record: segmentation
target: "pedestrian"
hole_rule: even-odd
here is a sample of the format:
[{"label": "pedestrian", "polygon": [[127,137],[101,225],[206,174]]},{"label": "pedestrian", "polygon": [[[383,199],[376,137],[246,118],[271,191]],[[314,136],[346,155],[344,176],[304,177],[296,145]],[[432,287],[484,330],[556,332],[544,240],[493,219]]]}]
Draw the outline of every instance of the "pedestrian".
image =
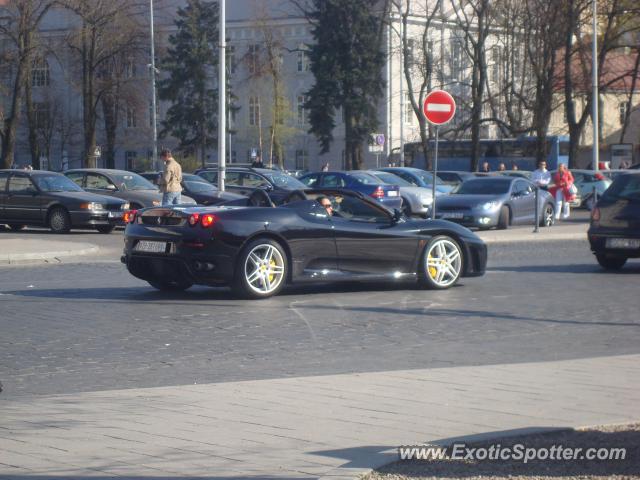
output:
[{"label": "pedestrian", "polygon": [[504,163],[500,163],[499,166],[499,171],[502,172],[506,171],[506,165]]},{"label": "pedestrian", "polygon": [[182,180],[182,169],[180,165],[173,157],[171,151],[167,149],[163,149],[161,152],[161,158],[164,163],[164,169],[158,183],[161,193],[163,193],[162,204],[165,205],[177,205],[181,203],[181,196],[182,188],[181,184]]},{"label": "pedestrian", "polygon": [[553,177],[553,185],[549,187],[549,191],[556,200],[555,218],[560,220],[560,214],[562,209],[562,218],[565,219],[569,217],[570,213],[570,202],[574,200],[576,192],[574,184],[574,179],[571,173],[567,168],[565,164],[559,164],[558,170]]},{"label": "pedestrian", "polygon": [[512,162],[512,171],[518,171],[519,169],[518,165],[514,162]]},{"label": "pedestrian", "polygon": [[484,173],[489,173],[490,171],[490,167],[489,162],[487,162],[485,161],[482,166],[482,170],[480,170]]},{"label": "pedestrian", "polygon": [[547,165],[545,160],[538,161],[538,168],[533,171],[531,179],[534,184],[538,187],[546,190],[552,180],[551,173],[547,170],[546,165]]},{"label": "pedestrian", "polygon": [[260,155],[257,155],[255,159],[252,163],[252,168],[264,168],[264,165],[261,159]]},{"label": "pedestrian", "polygon": [[321,167],[322,172],[328,172],[329,170],[329,162],[326,162],[322,167],[322,169]]}]

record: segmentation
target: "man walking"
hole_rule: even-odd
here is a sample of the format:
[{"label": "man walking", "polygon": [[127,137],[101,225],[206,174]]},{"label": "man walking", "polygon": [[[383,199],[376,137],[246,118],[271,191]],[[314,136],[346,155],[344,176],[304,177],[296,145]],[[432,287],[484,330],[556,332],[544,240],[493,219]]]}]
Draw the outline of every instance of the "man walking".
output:
[{"label": "man walking", "polygon": [[161,157],[164,163],[163,173],[159,181],[160,192],[163,193],[163,197],[162,202],[163,206],[170,205],[176,205],[181,203],[181,194],[182,188],[181,184],[182,178],[182,170],[180,165],[172,156],[171,150],[166,149],[161,150]]}]

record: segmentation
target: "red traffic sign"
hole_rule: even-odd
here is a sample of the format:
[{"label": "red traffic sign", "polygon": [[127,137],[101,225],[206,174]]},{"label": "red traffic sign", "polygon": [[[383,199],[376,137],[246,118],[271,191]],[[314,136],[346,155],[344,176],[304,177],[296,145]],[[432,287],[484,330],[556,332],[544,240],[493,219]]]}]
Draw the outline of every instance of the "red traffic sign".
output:
[{"label": "red traffic sign", "polygon": [[423,111],[426,118],[431,124],[440,125],[448,123],[454,116],[456,108],[455,100],[448,92],[441,90],[436,90],[429,93],[424,100]]}]

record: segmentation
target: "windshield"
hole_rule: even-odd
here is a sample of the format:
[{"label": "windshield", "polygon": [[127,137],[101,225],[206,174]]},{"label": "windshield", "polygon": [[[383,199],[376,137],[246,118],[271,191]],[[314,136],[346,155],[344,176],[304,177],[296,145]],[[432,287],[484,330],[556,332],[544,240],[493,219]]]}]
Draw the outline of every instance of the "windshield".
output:
[{"label": "windshield", "polygon": [[[412,172],[417,176],[426,184],[431,185],[433,182],[433,176],[431,173],[424,171],[414,171],[416,172]],[[442,179],[436,177],[436,185],[440,185],[444,186],[445,184]]]},{"label": "windshield", "polygon": [[157,187],[152,183],[143,177],[137,174],[133,173],[129,173],[125,174],[112,174],[113,179],[119,188],[124,183],[126,190],[157,190]]},{"label": "windshield", "polygon": [[217,188],[211,184],[205,182],[199,181],[184,181],[185,186],[189,191],[201,193],[208,192],[216,192]]},{"label": "windshield", "polygon": [[394,174],[386,172],[375,172],[373,175],[381,180],[385,183],[400,186],[413,186],[412,184]]},{"label": "windshield", "polygon": [[459,185],[452,193],[457,194],[471,194],[486,195],[505,194],[509,191],[511,180],[507,179],[486,179],[474,179],[468,180]]},{"label": "windshield", "polygon": [[605,192],[603,196],[606,198],[615,199],[640,200],[640,175],[632,174],[624,175],[618,176]]},{"label": "windshield", "polygon": [[40,189],[45,192],[73,192],[82,191],[84,190],[67,177],[60,175],[34,175],[32,178]]},{"label": "windshield", "polygon": [[373,175],[365,173],[355,173],[351,172],[351,176],[355,178],[356,180],[362,184],[369,185],[376,185],[380,183],[381,183],[381,181]]},{"label": "windshield", "polygon": [[304,189],[308,187],[297,179],[289,175],[283,173],[275,172],[273,173],[263,173],[263,175],[269,179],[274,185],[281,188],[290,189]]}]

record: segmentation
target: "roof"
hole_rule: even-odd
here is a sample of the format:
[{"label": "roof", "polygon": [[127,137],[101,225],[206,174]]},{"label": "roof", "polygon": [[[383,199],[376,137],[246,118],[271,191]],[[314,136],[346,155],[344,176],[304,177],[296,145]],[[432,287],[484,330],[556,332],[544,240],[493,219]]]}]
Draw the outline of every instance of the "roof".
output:
[{"label": "roof", "polygon": [[[635,64],[638,53],[634,54],[620,50],[607,53],[604,64],[599,71],[600,77],[599,86],[601,93],[608,92],[623,92],[628,93],[631,89],[633,81]],[[578,92],[590,92],[592,88],[591,52],[587,51],[583,56],[574,55],[571,66],[573,80],[575,88]],[[556,80],[556,90],[564,90],[564,66],[562,62],[564,51],[559,56],[558,70]],[[640,72],[635,72],[636,80],[635,91],[640,93]]]}]

